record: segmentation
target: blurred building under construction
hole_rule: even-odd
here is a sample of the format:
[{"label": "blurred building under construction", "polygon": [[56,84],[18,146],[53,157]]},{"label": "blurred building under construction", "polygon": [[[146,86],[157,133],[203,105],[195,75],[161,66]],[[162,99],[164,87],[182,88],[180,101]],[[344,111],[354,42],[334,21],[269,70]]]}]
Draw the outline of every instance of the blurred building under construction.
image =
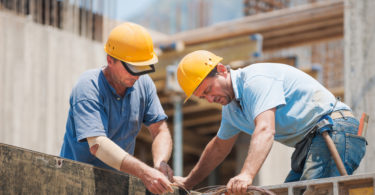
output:
[{"label": "blurred building under construction", "polygon": [[[68,109],[68,101],[71,89],[78,77],[84,70],[105,65],[105,54],[103,50],[103,44],[110,30],[119,22],[107,17],[116,10],[116,1],[92,0],[0,0],[0,69],[1,79],[0,88],[3,92],[0,96],[0,101],[5,103],[0,109],[0,142],[14,145],[54,155],[58,154],[62,143]],[[170,130],[174,132],[175,102],[174,96],[179,95],[166,90],[167,82],[167,67],[176,64],[186,53],[199,49],[207,49],[225,58],[224,63],[230,65],[234,70],[256,62],[279,62],[291,65],[301,69],[314,77],[336,95],[353,102],[353,95],[349,91],[352,85],[344,82],[348,80],[345,71],[354,67],[346,64],[344,54],[349,55],[344,46],[344,0],[323,1],[301,0],[242,0],[243,17],[208,26],[208,18],[199,18],[200,23],[199,28],[180,32],[170,35],[150,30],[159,58],[156,72],[150,75],[155,83],[161,103],[167,115]],[[193,98],[182,106],[183,152],[183,172],[185,176],[196,163],[205,146],[216,133],[219,128],[221,117],[221,106]],[[292,149],[275,143],[270,155],[254,182],[257,186],[281,183],[290,169],[290,157]],[[200,186],[224,184],[241,169],[243,161],[247,154],[250,136],[245,135],[240,137],[233,151],[227,158]],[[144,127],[137,138],[135,156],[148,164],[153,164],[150,152],[152,138]],[[201,6],[214,3],[214,1],[195,1],[203,15],[211,6]],[[375,111],[366,111],[361,103],[354,110],[357,115],[363,111],[370,113]],[[375,170],[374,166],[364,163],[366,167],[361,170]],[[140,24],[148,27],[147,23],[143,24],[140,19]],[[348,4],[355,1],[345,0]]]},{"label": "blurred building under construction", "polygon": [[251,15],[262,13],[289,7],[289,0],[244,0],[244,15],[248,16]]}]

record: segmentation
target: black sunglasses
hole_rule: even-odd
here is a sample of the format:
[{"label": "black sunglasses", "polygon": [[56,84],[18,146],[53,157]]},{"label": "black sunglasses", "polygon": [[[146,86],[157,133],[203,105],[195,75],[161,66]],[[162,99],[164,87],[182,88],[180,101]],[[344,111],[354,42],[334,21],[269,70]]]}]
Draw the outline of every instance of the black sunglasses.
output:
[{"label": "black sunglasses", "polygon": [[128,63],[124,62],[120,60],[120,61],[124,67],[130,74],[134,76],[138,76],[149,73],[155,72],[155,69],[154,64],[148,65],[152,68],[149,70],[142,71],[138,72],[134,72],[137,71],[131,68],[134,67],[134,66]]}]

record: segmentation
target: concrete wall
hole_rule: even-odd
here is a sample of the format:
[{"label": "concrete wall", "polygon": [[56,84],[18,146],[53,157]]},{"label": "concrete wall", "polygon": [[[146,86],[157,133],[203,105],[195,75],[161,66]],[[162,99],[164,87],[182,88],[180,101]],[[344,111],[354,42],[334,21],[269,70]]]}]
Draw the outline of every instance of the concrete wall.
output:
[{"label": "concrete wall", "polygon": [[[283,183],[291,168],[291,162],[290,158],[295,148],[288,147],[277,142],[274,142],[271,150],[263,165],[254,179],[253,184],[256,185],[266,186],[267,185],[274,185]],[[237,160],[236,165],[236,172],[239,173],[243,167],[243,163],[247,156],[249,147],[250,139],[250,135],[242,133],[238,139],[236,143],[236,156]]]},{"label": "concrete wall", "polygon": [[375,1],[371,0],[363,0],[359,1],[355,0],[345,0],[345,82],[345,98],[358,117],[364,112],[369,113],[370,119],[366,137],[369,143],[366,155],[357,173],[370,172],[368,171],[375,172],[375,166],[375,102],[375,57],[374,53],[375,49]]},{"label": "concrete wall", "polygon": [[51,154],[58,155],[61,147],[69,105],[69,97],[72,87],[81,73],[88,69],[105,65],[105,53],[102,45],[70,33],[61,31],[54,28],[39,25],[23,17],[0,11],[0,117],[0,142]]}]

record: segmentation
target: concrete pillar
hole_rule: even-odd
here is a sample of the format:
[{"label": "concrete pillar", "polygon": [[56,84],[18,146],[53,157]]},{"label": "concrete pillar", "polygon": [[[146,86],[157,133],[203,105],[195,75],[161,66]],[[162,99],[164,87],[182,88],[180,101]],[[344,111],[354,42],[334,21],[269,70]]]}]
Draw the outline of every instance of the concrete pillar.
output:
[{"label": "concrete pillar", "polygon": [[375,109],[375,57],[374,53],[375,49],[375,0],[345,0],[345,19],[344,23],[345,27],[345,33],[344,37],[345,43],[345,102],[349,104],[358,118],[361,116],[362,112],[366,112],[370,117],[366,137],[368,141],[369,145],[368,144],[366,155],[356,173],[362,173],[371,171],[375,172]]}]

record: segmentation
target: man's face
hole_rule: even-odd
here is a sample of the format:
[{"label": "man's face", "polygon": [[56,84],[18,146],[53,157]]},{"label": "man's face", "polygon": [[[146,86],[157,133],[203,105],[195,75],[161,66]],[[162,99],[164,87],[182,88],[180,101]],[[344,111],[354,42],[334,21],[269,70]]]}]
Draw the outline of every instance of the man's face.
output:
[{"label": "man's face", "polygon": [[114,71],[114,74],[118,83],[127,88],[130,87],[132,87],[134,84],[139,78],[139,76],[135,76],[129,73],[123,66],[120,60],[116,60],[114,63],[114,67],[116,68],[116,71]]},{"label": "man's face", "polygon": [[[220,74],[213,77],[208,77],[204,79],[200,85],[195,91],[193,95],[194,95],[202,99],[206,99],[208,102],[213,103],[213,102],[218,103],[222,105],[226,105],[231,102],[232,98],[231,89],[231,85],[228,86],[228,81],[225,77]],[[229,82],[231,82],[230,79]]]}]

